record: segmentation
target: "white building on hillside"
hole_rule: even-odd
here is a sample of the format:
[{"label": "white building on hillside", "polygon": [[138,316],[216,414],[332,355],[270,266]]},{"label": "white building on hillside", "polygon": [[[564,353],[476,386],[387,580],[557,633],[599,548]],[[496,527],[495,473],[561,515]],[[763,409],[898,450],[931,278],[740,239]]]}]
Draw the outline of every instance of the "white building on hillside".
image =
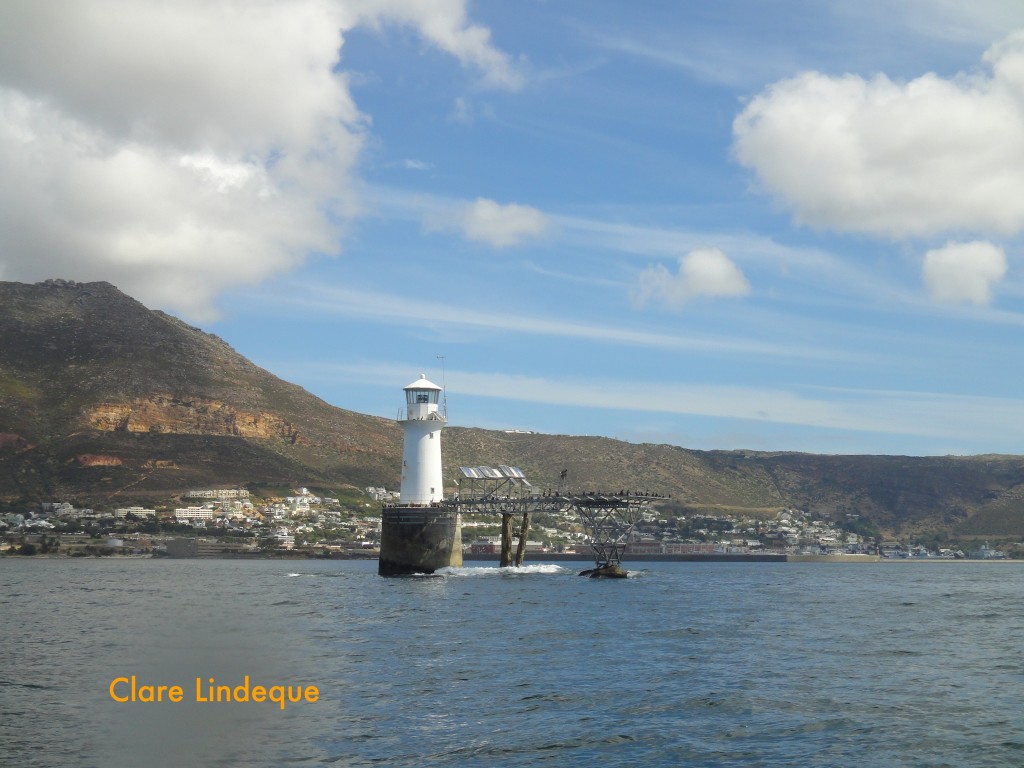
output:
[{"label": "white building on hillside", "polygon": [[214,509],[209,506],[204,506],[200,507],[194,507],[178,508],[174,510],[174,515],[177,520],[212,520],[214,513]]},{"label": "white building on hillside", "polygon": [[155,518],[156,514],[155,510],[151,509],[143,508],[139,506],[131,506],[133,507],[121,508],[115,508],[114,513],[116,518],[124,518],[129,514],[139,517]]}]

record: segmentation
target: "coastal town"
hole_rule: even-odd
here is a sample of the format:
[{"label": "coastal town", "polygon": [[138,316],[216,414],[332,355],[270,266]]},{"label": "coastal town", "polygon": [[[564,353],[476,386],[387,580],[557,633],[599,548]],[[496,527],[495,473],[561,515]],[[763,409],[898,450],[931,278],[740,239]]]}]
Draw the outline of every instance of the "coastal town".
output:
[{"label": "coastal town", "polygon": [[[94,509],[60,501],[24,505],[0,511],[0,555],[226,557],[375,557],[379,550],[382,504],[397,502],[398,493],[376,486],[332,496],[299,486],[279,495],[263,491],[259,496],[244,488],[189,490],[167,506],[144,507],[139,505]],[[999,543],[944,540],[943,536],[888,538],[878,535],[854,514],[837,521],[806,510],[782,509],[772,515],[680,514],[654,509],[645,512],[634,528],[624,554],[644,559],[710,556],[800,555],[809,556],[862,555],[890,559],[1003,559],[1024,557],[1024,543],[1011,541]],[[537,515],[531,522],[525,553],[532,559],[589,554],[589,544],[580,521],[566,511]],[[464,515],[461,528],[466,559],[494,560],[500,547],[500,521],[490,515]]]}]

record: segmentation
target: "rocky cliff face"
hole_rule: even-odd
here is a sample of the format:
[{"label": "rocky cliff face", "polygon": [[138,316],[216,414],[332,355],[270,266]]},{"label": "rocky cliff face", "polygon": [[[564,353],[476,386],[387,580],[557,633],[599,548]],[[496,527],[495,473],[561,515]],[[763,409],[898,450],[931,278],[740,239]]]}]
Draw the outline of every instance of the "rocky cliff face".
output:
[{"label": "rocky cliff face", "polygon": [[146,432],[150,433],[227,435],[248,438],[282,440],[290,444],[298,443],[302,438],[297,428],[277,415],[264,411],[246,411],[221,401],[198,397],[176,396],[165,393],[158,393],[148,397],[136,398],[120,403],[100,403],[87,407],[85,420],[90,428],[103,432]]}]

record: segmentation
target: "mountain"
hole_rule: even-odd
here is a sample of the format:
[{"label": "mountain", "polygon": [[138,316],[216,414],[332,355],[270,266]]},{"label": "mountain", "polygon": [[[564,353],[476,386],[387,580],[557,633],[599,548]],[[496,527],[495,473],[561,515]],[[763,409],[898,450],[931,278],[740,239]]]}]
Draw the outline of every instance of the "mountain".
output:
[{"label": "mountain", "polygon": [[773,514],[788,507],[828,514],[838,521],[854,515],[885,533],[904,534],[938,531],[981,536],[1024,536],[1024,456],[929,457],[883,456],[842,456],[746,451],[694,451],[671,445],[631,444],[606,438],[504,433],[451,429],[446,467],[471,463],[471,457],[500,457],[501,462],[520,466],[529,477],[557,483],[557,468],[569,468],[569,480],[576,489],[629,489],[672,494],[669,507],[688,512]]},{"label": "mountain", "polygon": [[57,497],[179,492],[190,487],[258,482],[272,484],[312,484],[342,481],[359,485],[397,482],[401,435],[394,422],[339,409],[253,365],[219,339],[162,312],[149,310],[108,283],[77,283],[53,280],[34,285],[0,282],[0,496]]},{"label": "mountain", "polygon": [[[148,309],[109,284],[52,280],[33,285],[0,282],[0,499],[80,499],[104,501],[168,497],[199,486],[398,487],[402,433],[393,421],[340,409],[250,363],[220,339],[164,313]],[[458,466],[505,463],[523,468],[534,485],[555,488],[563,468],[573,488],[667,492],[675,509],[710,513],[741,510],[770,514],[786,506],[839,516],[858,515],[889,533],[938,529],[980,535],[1024,535],[1024,456],[936,457],[840,456],[742,451],[695,451],[668,445],[632,444],[606,438],[499,432],[450,426],[444,433],[443,450],[447,481],[454,481]]]}]

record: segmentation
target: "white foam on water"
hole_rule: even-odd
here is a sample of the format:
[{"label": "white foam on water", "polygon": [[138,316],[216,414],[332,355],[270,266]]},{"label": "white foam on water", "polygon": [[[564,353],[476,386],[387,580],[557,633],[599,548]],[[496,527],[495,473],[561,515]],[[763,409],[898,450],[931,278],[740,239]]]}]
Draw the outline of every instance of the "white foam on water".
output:
[{"label": "white foam on water", "polygon": [[513,566],[507,567],[447,567],[436,570],[434,575],[442,575],[452,577],[490,577],[495,576],[506,577],[536,575],[560,575],[569,574],[574,572],[555,564],[534,564],[517,567]]}]

